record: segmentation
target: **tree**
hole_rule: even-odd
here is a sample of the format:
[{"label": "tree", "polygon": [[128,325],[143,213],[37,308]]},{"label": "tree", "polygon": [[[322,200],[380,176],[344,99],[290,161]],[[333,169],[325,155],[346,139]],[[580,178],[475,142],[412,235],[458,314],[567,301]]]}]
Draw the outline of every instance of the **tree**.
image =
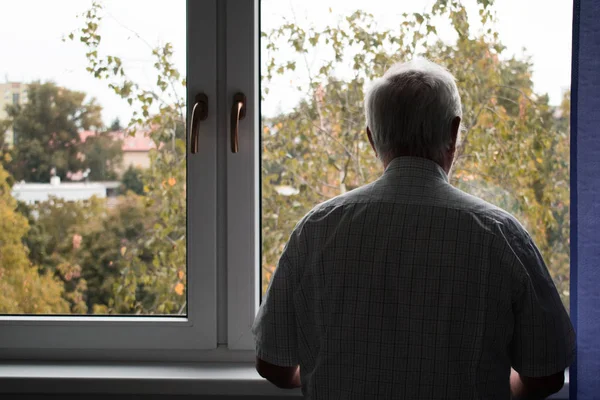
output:
[{"label": "tree", "polygon": [[9,151],[10,158],[2,161],[17,182],[23,180],[29,182],[48,182],[54,167],[58,176],[65,178],[69,171],[76,172],[84,167],[81,155],[81,142],[78,131],[101,126],[100,112],[102,108],[92,99],[86,102],[84,93],[62,88],[50,82],[45,83],[33,82],[28,86],[28,102],[22,105],[11,105],[7,107],[9,124],[12,125],[15,136],[15,144]]},{"label": "tree", "polygon": [[[562,118],[555,118],[557,109],[548,105],[548,97],[534,93],[531,78],[532,65],[528,59],[507,58],[494,26],[493,1],[477,1],[482,30],[474,33],[468,22],[467,12],[461,1],[438,1],[425,13],[404,14],[399,30],[379,29],[371,15],[358,10],[335,25],[319,31],[288,22],[262,36],[267,55],[262,97],[268,96],[270,83],[274,77],[295,73],[297,61],[314,54],[324,48],[332,49],[334,54],[306,71],[310,79],[308,87],[299,86],[298,90],[306,94],[293,110],[263,121],[263,153],[262,174],[263,214],[263,291],[266,286],[294,223],[316,204],[338,194],[374,180],[381,172],[364,134],[365,123],[362,109],[364,84],[379,76],[395,62],[423,56],[443,65],[456,76],[463,103],[463,123],[466,128],[458,147],[457,160],[450,179],[453,184],[504,208],[518,217],[532,234],[547,262],[564,302],[568,306],[569,157],[568,94],[559,109]],[[456,35],[456,41],[444,41],[438,36],[434,21],[449,20]],[[285,196],[276,191],[283,184],[299,189],[299,195]],[[292,47],[297,54],[286,58],[276,51],[282,46]],[[343,76],[338,72],[349,65],[352,71]]]},{"label": "tree", "polygon": [[[129,78],[120,58],[112,55],[100,56],[101,37],[99,33],[102,5],[96,1],[84,15],[84,26],[68,36],[72,41],[76,38],[85,45],[89,72],[94,76],[107,82],[108,86],[120,97],[127,100],[134,110],[133,117],[129,124],[128,131],[133,134],[136,129],[148,129],[156,147],[150,154],[150,167],[144,174],[143,180],[144,206],[148,213],[149,228],[144,230],[143,235],[127,247],[129,262],[113,285],[113,305],[106,310],[110,313],[177,314],[186,313],[186,171],[185,167],[186,155],[185,126],[185,99],[174,88],[185,86],[185,80],[172,64],[173,49],[170,43],[149,50],[154,58],[157,77],[157,88],[143,88]],[[152,107],[156,107],[159,111],[151,113]]]},{"label": "tree", "polygon": [[[378,29],[372,16],[358,10],[337,24],[318,31],[287,22],[270,32],[261,33],[267,56],[262,81],[263,97],[268,96],[273,77],[291,73],[306,54],[325,48],[333,51],[333,56],[322,60],[310,69],[308,85],[299,87],[301,101],[291,111],[263,120],[262,184],[263,202],[263,284],[265,288],[293,225],[315,204],[376,179],[382,170],[364,135],[363,99],[365,83],[381,75],[393,63],[420,55],[446,66],[457,78],[464,107],[464,124],[467,129],[461,139],[451,180],[458,187],[489,200],[515,214],[531,232],[541,249],[566,304],[568,300],[568,208],[568,95],[558,110],[548,104],[548,97],[534,93],[531,78],[532,65],[528,59],[507,58],[494,26],[493,0],[477,0],[482,30],[474,33],[469,24],[466,9],[460,1],[437,0],[427,13],[405,14],[398,29]],[[185,83],[170,61],[172,50],[170,44],[150,50],[156,59],[158,90],[143,88],[129,79],[118,56],[98,57],[101,38],[99,31],[101,5],[95,2],[87,14],[84,27],[74,35],[86,46],[90,73],[106,81],[115,92],[137,109],[129,127],[148,126],[157,145],[151,156],[151,166],[144,178],[145,205],[152,216],[151,228],[128,251],[132,261],[114,287],[115,309],[146,313],[171,313],[185,311],[185,197],[185,155],[183,99],[175,94],[175,103],[164,103],[162,95],[176,85]],[[457,40],[444,41],[438,36],[435,21],[450,20]],[[284,59],[277,51],[282,46],[293,48],[296,54]],[[283,186],[292,186],[300,192],[291,196],[279,189]],[[159,111],[153,115],[149,109],[157,102]],[[143,255],[151,255],[151,262],[143,262]],[[341,74],[349,65],[351,73]]]},{"label": "tree", "polygon": [[31,264],[27,256],[27,249],[22,241],[29,228],[25,217],[16,211],[17,204],[11,195],[8,173],[0,165],[0,313],[7,314],[36,314],[65,313],[69,310],[67,302],[62,298],[63,290],[62,284],[54,278],[53,274],[46,274],[39,272],[37,267]]},{"label": "tree", "polygon": [[142,195],[144,186],[143,181],[143,170],[130,165],[124,173],[121,180],[122,186],[122,190],[125,194],[127,191],[131,191],[139,195]]},{"label": "tree", "polygon": [[[88,311],[97,314],[115,313],[120,314],[134,312],[128,307],[121,307],[119,302],[114,295],[114,287],[122,284],[122,276],[138,262],[145,263],[151,262],[153,255],[142,253],[132,253],[131,249],[138,245],[139,240],[150,227],[150,216],[149,211],[144,205],[143,198],[129,192],[128,196],[120,196],[115,206],[108,209],[103,205],[102,212],[75,225],[72,230],[72,237],[81,238],[78,246],[73,249],[74,258],[81,269],[81,276],[86,282],[85,299]],[[137,295],[148,303],[152,301],[147,299],[153,296],[142,289]]]},{"label": "tree", "polygon": [[39,269],[44,274],[56,277],[64,286],[63,298],[68,302],[70,313],[77,314],[84,314],[88,312],[85,296],[88,289],[87,283],[83,276],[81,264],[77,255],[82,241],[79,225],[88,221],[94,221],[102,217],[104,213],[104,200],[95,198],[85,202],[73,202],[53,197],[47,201],[29,206],[22,204],[20,206],[21,212],[28,217],[31,228],[25,237],[24,242],[30,250],[29,258]]},{"label": "tree", "polygon": [[112,132],[121,131],[123,128],[121,124],[120,120],[117,116],[112,122],[110,126],[110,131]]},{"label": "tree", "polygon": [[113,295],[113,285],[120,282],[122,275],[136,262],[150,262],[153,257],[143,254],[133,258],[129,249],[137,245],[138,241],[149,228],[149,213],[144,205],[142,197],[129,193],[127,196],[118,197],[113,207],[107,207],[106,200],[93,197],[89,200],[73,202],[55,198],[26,207],[21,203],[21,211],[29,216],[32,228],[23,240],[31,248],[30,259],[40,265],[40,271],[48,275],[55,276],[64,286],[63,298],[69,303],[70,312],[74,314],[85,314],[128,313],[132,310],[122,308],[114,309],[116,302]]},{"label": "tree", "polygon": [[85,168],[90,168],[90,173],[88,177],[91,181],[98,181],[115,180],[118,176],[117,171],[123,160],[123,154],[122,147],[123,141],[115,138],[108,132],[104,132],[88,137],[82,145],[83,161]]}]

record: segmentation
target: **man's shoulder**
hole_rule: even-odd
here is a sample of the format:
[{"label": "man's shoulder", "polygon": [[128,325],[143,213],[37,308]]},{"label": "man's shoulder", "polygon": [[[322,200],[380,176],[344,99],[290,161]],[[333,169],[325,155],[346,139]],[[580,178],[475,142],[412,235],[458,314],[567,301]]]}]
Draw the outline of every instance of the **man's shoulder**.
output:
[{"label": "man's shoulder", "polygon": [[373,202],[377,200],[373,193],[373,187],[376,182],[372,182],[341,194],[318,204],[312,208],[308,215],[318,215],[324,212],[328,213],[333,209],[339,208],[351,205],[369,203]]},{"label": "man's shoulder", "polygon": [[297,224],[294,230],[296,231],[303,228],[306,224],[316,222],[322,222],[340,212],[344,211],[345,207],[358,204],[373,202],[374,200],[371,190],[373,183],[371,183],[359,187],[339,195],[315,205]]},{"label": "man's shoulder", "polygon": [[449,201],[447,207],[456,209],[460,212],[470,215],[477,218],[484,218],[491,223],[496,225],[504,231],[509,231],[516,235],[528,235],[527,231],[515,216],[506,210],[483,199],[465,192],[453,186],[448,185],[448,190],[451,194],[448,197]]},{"label": "man's shoulder", "polygon": [[301,228],[308,223],[317,222],[321,223],[331,218],[339,218],[346,212],[353,210],[353,206],[369,204],[375,206],[381,203],[390,203],[403,206],[443,208],[455,211],[462,218],[475,219],[487,230],[492,225],[505,232],[510,231],[512,236],[528,236],[527,232],[518,220],[509,212],[483,199],[465,192],[449,184],[439,187],[437,193],[433,196],[428,195],[424,197],[416,196],[412,197],[409,195],[396,201],[393,195],[389,197],[382,193],[376,182],[368,184],[342,194],[314,206],[298,223],[296,228]]}]

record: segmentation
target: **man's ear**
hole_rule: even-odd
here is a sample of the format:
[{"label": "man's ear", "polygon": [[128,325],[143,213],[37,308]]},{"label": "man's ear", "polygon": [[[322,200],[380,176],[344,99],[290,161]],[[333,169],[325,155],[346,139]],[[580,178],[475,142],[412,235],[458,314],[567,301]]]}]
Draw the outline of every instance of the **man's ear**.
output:
[{"label": "man's ear", "polygon": [[443,167],[447,174],[449,174],[453,164],[456,154],[456,149],[459,131],[460,129],[461,118],[457,116],[452,120],[451,127],[451,141],[450,146],[445,155],[445,159]]},{"label": "man's ear", "polygon": [[451,129],[451,148],[454,149],[456,148],[457,141],[460,128],[461,118],[457,116],[452,120]]},{"label": "man's ear", "polygon": [[378,157],[378,154],[376,149],[374,143],[372,136],[372,132],[371,132],[369,127],[367,125],[366,130],[369,142],[375,153],[376,157]]}]

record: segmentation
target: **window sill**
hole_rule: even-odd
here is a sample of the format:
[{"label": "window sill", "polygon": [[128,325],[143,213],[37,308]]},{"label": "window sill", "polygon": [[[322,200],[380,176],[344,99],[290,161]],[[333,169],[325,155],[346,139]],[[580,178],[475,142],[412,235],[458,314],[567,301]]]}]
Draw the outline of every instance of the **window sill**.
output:
[{"label": "window sill", "polygon": [[[12,393],[45,394],[50,393],[73,394],[156,394],[183,395],[268,396],[280,396],[301,397],[300,390],[290,390],[278,389],[258,375],[252,363],[135,363],[21,363],[0,363],[0,394]],[[548,399],[563,400],[569,399],[569,378],[567,372],[564,387]]]},{"label": "window sill", "polygon": [[255,370],[253,364],[247,363],[172,363],[168,364],[142,363],[130,364],[120,363],[8,363],[0,363],[0,393],[39,394],[53,393],[68,394],[163,394],[175,395],[282,396],[301,396],[300,390],[286,390],[277,388],[259,376]]}]

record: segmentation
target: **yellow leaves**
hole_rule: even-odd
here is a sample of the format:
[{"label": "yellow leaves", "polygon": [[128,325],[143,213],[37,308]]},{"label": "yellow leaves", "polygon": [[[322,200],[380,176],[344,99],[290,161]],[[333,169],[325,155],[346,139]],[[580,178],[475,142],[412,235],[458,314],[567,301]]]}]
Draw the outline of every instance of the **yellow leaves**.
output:
[{"label": "yellow leaves", "polygon": [[184,287],[183,283],[179,282],[175,285],[175,286],[174,290],[177,295],[182,296],[184,292],[185,287]]},{"label": "yellow leaves", "polygon": [[92,311],[93,309],[93,314],[102,315],[104,315],[109,314],[109,310],[107,306],[102,304],[93,304]]},{"label": "yellow leaves", "polygon": [[167,182],[169,186],[173,187],[176,183],[176,179],[174,177],[170,177]]},{"label": "yellow leaves", "polygon": [[264,134],[268,134],[270,131],[269,127],[265,125],[263,128],[263,132]]},{"label": "yellow leaves", "polygon": [[122,246],[120,249],[120,252],[122,256],[124,256],[126,252],[127,248],[126,246]]},{"label": "yellow leaves", "polygon": [[178,270],[178,277],[181,281],[183,279],[184,275],[184,271],[182,270]]}]

